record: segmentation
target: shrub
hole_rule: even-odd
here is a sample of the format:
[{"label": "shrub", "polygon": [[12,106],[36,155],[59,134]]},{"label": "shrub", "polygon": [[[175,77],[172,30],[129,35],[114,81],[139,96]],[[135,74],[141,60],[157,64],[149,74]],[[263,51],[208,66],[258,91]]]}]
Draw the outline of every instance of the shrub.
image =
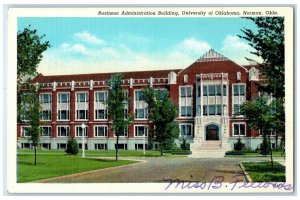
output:
[{"label": "shrub", "polygon": [[244,150],[242,149],[246,146],[244,145],[246,144],[242,143],[241,138],[238,138],[236,143],[234,145],[234,150],[239,151]]},{"label": "shrub", "polygon": [[260,145],[260,154],[265,155],[263,156],[268,156],[266,155],[270,154],[270,152],[271,148],[270,143],[267,138],[265,133],[264,135],[263,133],[263,140],[261,144]]},{"label": "shrub", "polygon": [[149,137],[151,138],[148,139],[147,150],[151,150],[154,149],[154,143],[153,138]]},{"label": "shrub", "polygon": [[64,151],[69,154],[75,155],[77,154],[79,150],[78,145],[76,139],[72,138],[68,140],[67,145],[67,149]]},{"label": "shrub", "polygon": [[173,150],[172,155],[189,155],[193,153],[189,150],[179,150],[178,151],[174,151]]},{"label": "shrub", "polygon": [[227,155],[244,155],[246,154],[242,151],[228,151],[224,154]]},{"label": "shrub", "polygon": [[183,139],[183,141],[181,145],[181,149],[184,150],[190,150],[190,144],[186,142],[186,139]]}]

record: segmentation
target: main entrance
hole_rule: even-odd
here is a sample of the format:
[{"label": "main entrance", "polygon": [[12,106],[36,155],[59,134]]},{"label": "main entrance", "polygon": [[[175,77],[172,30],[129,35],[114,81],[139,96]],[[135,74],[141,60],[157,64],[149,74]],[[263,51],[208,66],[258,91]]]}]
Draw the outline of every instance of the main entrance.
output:
[{"label": "main entrance", "polygon": [[216,125],[208,125],[206,128],[206,140],[219,140],[219,127]]}]

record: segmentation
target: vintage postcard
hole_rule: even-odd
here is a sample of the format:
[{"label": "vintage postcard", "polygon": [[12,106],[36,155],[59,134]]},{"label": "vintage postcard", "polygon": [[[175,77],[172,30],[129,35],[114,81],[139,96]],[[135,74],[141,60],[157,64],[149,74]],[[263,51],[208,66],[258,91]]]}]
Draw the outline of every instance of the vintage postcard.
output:
[{"label": "vintage postcard", "polygon": [[6,141],[7,165],[7,189],[9,193],[93,193],[97,194],[112,193],[190,193],[195,194],[220,193],[265,193],[270,194],[279,193],[290,194],[294,192],[294,67],[293,47],[294,29],[293,7],[236,7],[166,6],[162,7],[130,6],[99,6],[80,8],[76,7],[62,8],[55,7],[23,8],[8,7],[7,51],[8,56],[6,80],[9,93],[6,100],[7,109]]}]

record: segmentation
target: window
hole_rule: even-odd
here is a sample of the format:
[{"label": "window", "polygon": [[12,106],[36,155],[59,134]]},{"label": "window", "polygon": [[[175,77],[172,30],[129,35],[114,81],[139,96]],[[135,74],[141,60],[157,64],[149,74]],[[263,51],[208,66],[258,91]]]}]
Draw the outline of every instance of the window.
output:
[{"label": "window", "polygon": [[205,105],[203,107],[203,115],[222,115],[222,108],[220,104],[216,104],[218,105],[207,105],[209,106]]},{"label": "window", "polygon": [[147,126],[135,126],[135,137],[147,137],[148,135],[148,130]]},{"label": "window", "polygon": [[57,136],[60,137],[69,137],[70,133],[70,128],[67,126],[58,126],[57,128],[58,132],[57,130]]},{"label": "window", "polygon": [[107,144],[101,143],[96,143],[95,146],[95,150],[107,150]]},{"label": "window", "polygon": [[207,109],[207,105],[204,105],[203,108],[203,115],[207,115],[208,114]]},{"label": "window", "polygon": [[76,119],[80,119],[87,120],[88,118],[88,110],[76,110]]},{"label": "window", "polygon": [[50,137],[51,135],[51,127],[49,126],[41,126],[40,128],[40,132],[42,137]]},{"label": "window", "polygon": [[216,92],[215,94],[215,85],[210,85],[208,86],[209,96],[215,96]]},{"label": "window", "polygon": [[50,94],[40,94],[40,102],[41,104],[50,103],[52,102],[52,95]]},{"label": "window", "polygon": [[180,89],[180,93],[181,95],[179,96],[184,97],[191,97],[192,95],[191,91],[191,87],[187,86],[189,87],[181,87]]},{"label": "window", "polygon": [[87,137],[88,135],[88,128],[86,125],[84,129],[80,126],[76,126],[76,137],[82,137],[83,133],[84,130],[84,136]]},{"label": "window", "polygon": [[58,93],[58,102],[61,103],[69,103],[69,93]]},{"label": "window", "polygon": [[135,100],[138,101],[145,101],[145,100],[144,96],[143,91],[139,90],[141,91],[135,91]]},{"label": "window", "polygon": [[57,114],[58,120],[69,120],[69,93],[58,93],[58,116]]},{"label": "window", "polygon": [[[127,150],[127,144],[118,144],[118,149]],[[115,150],[117,146],[116,145],[115,143]]]},{"label": "window", "polygon": [[51,120],[51,110],[42,110],[40,115],[40,119],[43,120],[47,121],[45,120]]},{"label": "window", "polygon": [[51,149],[51,144],[49,143],[42,143],[41,146],[42,149]]},{"label": "window", "polygon": [[65,143],[57,143],[57,149],[67,149],[67,144]]},{"label": "window", "polygon": [[245,85],[243,84],[239,84],[237,85],[233,85],[233,95],[236,96],[244,96],[245,94]]},{"label": "window", "polygon": [[244,103],[245,99],[245,84],[234,84],[233,87],[233,115],[239,115],[240,110],[240,106]]},{"label": "window", "polygon": [[192,124],[180,124],[180,132],[181,136],[192,136]]},{"label": "window", "polygon": [[155,90],[157,96],[157,100],[163,100],[164,98],[168,93],[166,89],[159,89]]},{"label": "window", "polygon": [[96,92],[95,95],[96,96],[95,99],[96,102],[100,102],[105,103],[107,101],[108,97],[108,92],[106,91],[99,91],[101,92]]},{"label": "window", "polygon": [[226,96],[227,94],[227,92],[226,85],[223,85],[223,96]]},{"label": "window", "polygon": [[[125,127],[127,128],[123,128],[125,129],[121,132],[119,134],[120,137],[128,137],[128,127]],[[114,135],[115,137],[117,136],[115,135]]]},{"label": "window", "polygon": [[215,115],[216,109],[215,110],[215,105],[209,105],[209,115]]},{"label": "window", "polygon": [[180,87],[180,116],[183,117],[192,117],[192,87],[188,86],[184,86],[186,87]]},{"label": "window", "polygon": [[31,137],[30,128],[31,127],[22,127],[21,136],[24,137]]},{"label": "window", "polygon": [[76,102],[88,102],[88,93],[84,92],[85,93],[76,93]]},{"label": "window", "polygon": [[246,130],[245,125],[246,127],[245,123],[234,123],[233,126],[233,136],[246,136]]},{"label": "window", "polygon": [[181,116],[184,117],[191,117],[192,115],[192,106],[181,106]]},{"label": "window", "polygon": [[69,118],[69,110],[59,110],[58,113],[58,120],[68,120]]},{"label": "window", "polygon": [[222,109],[221,105],[216,105],[216,110],[217,108],[216,113],[216,115],[222,115]]},{"label": "window", "polygon": [[94,132],[95,136],[96,137],[107,137],[107,126],[95,126],[95,134]]},{"label": "window", "polygon": [[203,96],[207,96],[208,93],[207,90],[208,87],[205,85],[203,87]]},{"label": "window", "polygon": [[135,144],[135,150],[144,150],[144,145],[146,148],[146,143],[145,145],[143,144]]},{"label": "window", "polygon": [[[148,116],[148,108],[147,110],[148,105],[145,100],[144,97],[143,91],[139,90],[137,91],[135,91],[135,103],[134,101],[135,109],[135,118],[138,119],[146,119]],[[126,109],[129,106],[125,106]]]},{"label": "window", "polygon": [[107,119],[107,109],[99,109],[95,110],[95,118],[98,119]]}]

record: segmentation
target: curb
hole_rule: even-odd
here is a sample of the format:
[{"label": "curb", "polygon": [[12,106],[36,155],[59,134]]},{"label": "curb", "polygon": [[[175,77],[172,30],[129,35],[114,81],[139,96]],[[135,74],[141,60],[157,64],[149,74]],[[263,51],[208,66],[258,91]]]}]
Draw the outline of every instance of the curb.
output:
[{"label": "curb", "polygon": [[246,182],[253,182],[251,178],[247,172],[246,174],[246,171],[243,165],[243,162],[240,162],[239,165],[242,171],[242,173],[244,176]]},{"label": "curb", "polygon": [[[44,179],[39,180],[31,182],[28,183],[47,183],[49,181],[54,181],[63,178],[73,177],[77,177],[81,175],[97,172],[108,170],[115,169],[117,169],[133,165],[136,165],[148,162],[146,160],[128,159],[120,159],[122,160],[126,160],[137,161],[137,163],[133,163],[126,165],[117,166],[104,168],[103,169],[99,169],[88,171],[81,172],[72,174],[66,175],[55,177]],[[101,157],[87,157],[85,158],[92,159],[104,159]],[[109,157],[104,157],[108,160],[110,160],[106,158],[111,158]]]}]

